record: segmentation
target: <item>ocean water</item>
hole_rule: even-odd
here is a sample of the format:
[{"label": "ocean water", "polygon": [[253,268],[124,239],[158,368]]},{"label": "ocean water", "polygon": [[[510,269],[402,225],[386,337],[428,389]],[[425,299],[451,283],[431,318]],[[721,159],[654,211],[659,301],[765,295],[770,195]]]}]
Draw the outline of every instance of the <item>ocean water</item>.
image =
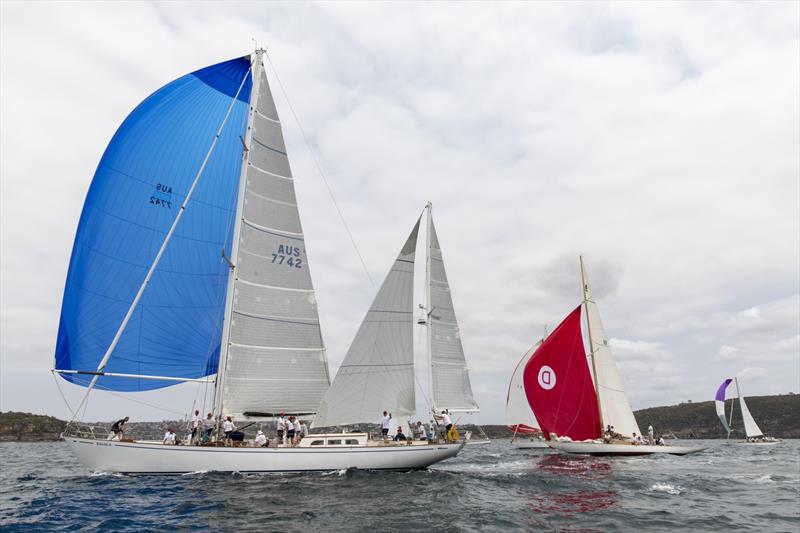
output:
[{"label": "ocean water", "polygon": [[313,531],[317,532],[452,531],[720,531],[800,532],[800,440],[791,440],[770,448],[754,448],[706,440],[709,450],[687,457],[597,458],[563,455],[550,451],[513,449],[506,440],[466,447],[459,456],[423,471],[405,473],[345,471],[309,474],[242,475],[213,473],[166,477],[131,477],[87,472],[63,443],[9,443],[0,445],[0,531],[46,531],[111,529],[119,531],[170,530]]}]

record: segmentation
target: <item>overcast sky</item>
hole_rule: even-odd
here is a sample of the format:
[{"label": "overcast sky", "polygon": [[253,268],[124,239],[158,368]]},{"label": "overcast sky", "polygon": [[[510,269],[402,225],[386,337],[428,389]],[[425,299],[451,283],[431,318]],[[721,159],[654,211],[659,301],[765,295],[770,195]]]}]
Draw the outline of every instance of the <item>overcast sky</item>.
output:
[{"label": "overcast sky", "polygon": [[[66,269],[83,201],[99,159],[120,122],[146,95],[187,72],[252,51],[254,38],[266,47],[377,284],[382,280],[425,202],[432,201],[480,414],[472,420],[501,424],[508,380],[519,357],[540,336],[543,324],[556,325],[580,300],[578,254],[583,254],[633,408],[710,399],[723,378],[739,373],[745,395],[800,392],[800,3],[447,3],[164,3],[2,3],[0,9],[0,165],[1,179],[0,409],[68,415],[50,374]],[[269,74],[287,139],[332,374],[337,368],[375,292],[366,277],[271,70]],[[161,419],[173,415],[97,392],[86,418],[109,419],[125,413],[136,419]],[[182,385],[162,392],[134,394],[134,398],[187,412],[193,394]],[[81,391],[62,381],[66,395],[74,400]]]}]

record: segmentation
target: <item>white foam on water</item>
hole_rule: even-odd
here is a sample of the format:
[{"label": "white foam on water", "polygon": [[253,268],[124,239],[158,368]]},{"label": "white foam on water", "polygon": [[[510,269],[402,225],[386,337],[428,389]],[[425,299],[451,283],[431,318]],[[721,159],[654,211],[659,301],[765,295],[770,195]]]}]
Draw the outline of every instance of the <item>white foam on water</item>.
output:
[{"label": "white foam on water", "polygon": [[112,472],[99,471],[97,472],[91,472],[90,475],[92,477],[101,477],[105,476],[118,477],[123,477],[122,473]]},{"label": "white foam on water", "polygon": [[208,470],[197,470],[199,471],[187,472],[180,475],[184,476],[195,475],[201,474],[205,474],[209,472]]},{"label": "white foam on water", "polygon": [[758,484],[774,483],[774,481],[771,476],[770,474],[766,474],[757,478],[754,482]]},{"label": "white foam on water", "polygon": [[340,477],[345,475],[347,471],[347,469],[339,469],[341,470],[336,470],[325,472],[324,472],[320,475],[325,476],[336,475]]},{"label": "white foam on water", "polygon": [[664,483],[656,483],[650,487],[650,491],[657,492],[662,492],[673,495],[677,495],[681,494],[683,490],[681,487],[668,484]]}]

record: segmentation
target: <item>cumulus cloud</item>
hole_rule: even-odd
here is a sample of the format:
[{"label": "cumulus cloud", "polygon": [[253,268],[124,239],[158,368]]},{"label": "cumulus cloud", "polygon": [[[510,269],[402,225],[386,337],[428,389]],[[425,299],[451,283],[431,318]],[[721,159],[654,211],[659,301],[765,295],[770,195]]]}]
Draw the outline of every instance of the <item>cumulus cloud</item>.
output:
[{"label": "cumulus cloud", "polygon": [[[793,391],[798,381],[800,157],[800,33],[798,4],[479,4],[205,3],[67,4],[5,3],[0,6],[0,208],[0,329],[1,408],[57,412],[58,393],[48,381],[67,262],[82,202],[99,157],[120,122],[139,101],[166,82],[197,68],[248,52],[253,35],[266,47],[349,223],[374,280],[379,284],[425,202],[431,199],[483,422],[501,421],[507,381],[516,362],[548,324],[552,329],[581,299],[577,256],[582,253],[634,407],[708,397],[734,364],[750,364],[769,373],[750,393]],[[374,294],[351,247],[285,99],[270,71],[296,182],[329,360],[335,372]],[[194,388],[180,386],[140,397],[189,410]],[[150,418],[160,415],[108,395],[93,411],[101,419],[130,408]]]}]

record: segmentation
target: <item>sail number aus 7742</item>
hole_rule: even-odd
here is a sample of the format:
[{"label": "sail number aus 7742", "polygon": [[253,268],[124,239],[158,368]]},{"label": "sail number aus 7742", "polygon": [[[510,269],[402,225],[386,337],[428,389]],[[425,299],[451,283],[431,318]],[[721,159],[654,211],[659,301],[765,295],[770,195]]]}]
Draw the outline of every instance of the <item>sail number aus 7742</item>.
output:
[{"label": "sail number aus 7742", "polygon": [[300,248],[280,244],[275,252],[271,254],[272,256],[272,263],[285,265],[296,268],[302,268],[303,261],[300,257]]},{"label": "sail number aus 7742", "polygon": [[158,183],[155,190],[151,196],[148,203],[166,208],[171,209],[172,205],[171,197],[172,191],[172,187],[165,184]]}]

